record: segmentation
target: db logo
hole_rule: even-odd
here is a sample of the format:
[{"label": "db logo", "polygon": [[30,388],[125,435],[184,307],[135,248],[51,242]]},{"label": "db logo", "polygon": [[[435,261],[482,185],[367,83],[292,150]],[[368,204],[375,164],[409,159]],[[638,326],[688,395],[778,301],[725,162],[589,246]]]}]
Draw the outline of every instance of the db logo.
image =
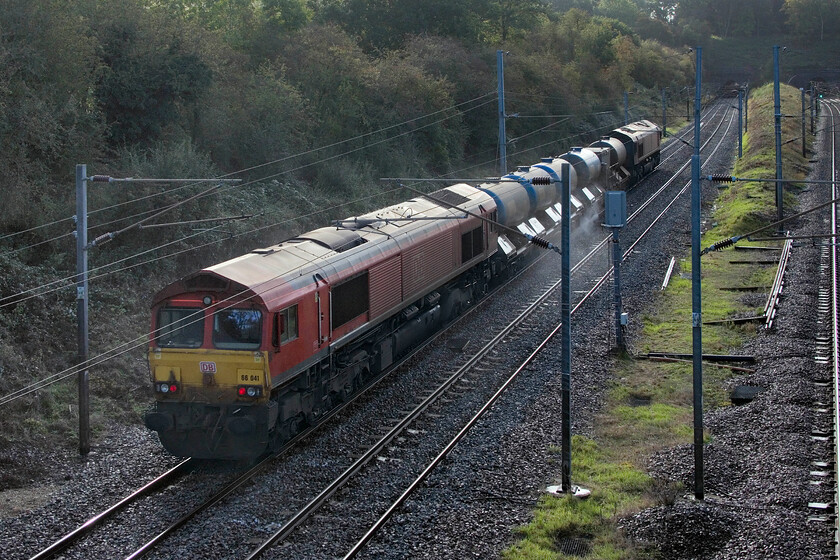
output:
[{"label": "db logo", "polygon": [[215,362],[205,362],[203,361],[199,363],[200,372],[206,374],[215,374],[217,370]]}]

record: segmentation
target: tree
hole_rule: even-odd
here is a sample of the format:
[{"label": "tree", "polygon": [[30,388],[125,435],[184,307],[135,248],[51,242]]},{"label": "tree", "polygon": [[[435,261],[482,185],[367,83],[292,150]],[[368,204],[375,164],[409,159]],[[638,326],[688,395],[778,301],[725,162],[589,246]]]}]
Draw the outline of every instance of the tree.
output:
[{"label": "tree", "polygon": [[594,13],[597,0],[550,0],[549,5],[556,13],[563,14],[573,9],[576,9],[590,14]]},{"label": "tree", "polygon": [[492,0],[488,6],[488,17],[490,24],[496,31],[495,35],[499,37],[502,43],[506,42],[513,30],[526,31],[534,28],[541,18],[545,16],[548,8],[544,0]]},{"label": "tree", "polygon": [[484,25],[488,18],[490,0],[425,0],[421,2],[414,0],[346,0],[331,2],[325,10],[324,17],[328,22],[340,26],[351,35],[358,38],[361,45],[366,51],[380,51],[397,49],[404,45],[407,38],[413,35],[426,34],[457,38],[469,43],[476,43],[480,40]]},{"label": "tree", "polygon": [[103,122],[88,89],[95,78],[96,60],[93,44],[87,36],[85,26],[65,2],[46,0],[0,0],[0,142],[0,166],[3,170],[3,207],[0,229],[11,230],[30,227],[39,221],[48,221],[66,210],[66,189],[58,188],[58,181],[65,181],[73,164],[96,157],[102,152]]},{"label": "tree", "polygon": [[[702,36],[715,35],[726,37],[738,35],[756,36],[762,33],[776,32],[780,26],[779,16],[780,0],[745,0],[736,3],[728,0],[683,0],[677,4],[673,19],[685,30],[693,31]],[[807,2],[816,1],[835,1],[833,0],[806,0]]]},{"label": "tree", "polygon": [[151,19],[139,10],[112,13],[110,18],[105,18],[96,29],[99,35],[100,55],[104,68],[95,90],[96,97],[105,115],[113,140],[119,144],[151,143],[158,139],[166,126],[179,125],[182,111],[189,112],[212,81],[211,72],[198,53],[179,38],[180,34],[159,32],[167,25],[163,19]]},{"label": "tree", "polygon": [[250,70],[246,64],[241,64],[237,57],[233,56],[220,65],[220,74],[203,98],[197,133],[201,145],[213,155],[213,160],[225,170],[230,171],[257,166],[268,161],[275,161],[308,145],[307,139],[316,131],[302,95],[289,82],[282,67],[265,62],[255,71]]},{"label": "tree", "polygon": [[350,138],[364,131],[367,120],[366,104],[371,95],[370,89],[375,77],[374,65],[352,38],[338,27],[314,25],[286,37],[279,59],[290,61],[285,70],[285,78],[303,97],[310,110],[310,117],[319,138]]},{"label": "tree", "polygon": [[252,33],[258,26],[255,1],[251,0],[139,0],[149,7],[160,10],[180,18],[184,21],[196,24],[207,30],[215,31],[221,34],[226,42],[236,48],[243,48],[250,44]]},{"label": "tree", "polygon": [[820,40],[824,40],[826,28],[832,30],[833,36],[837,34],[837,27],[840,22],[838,15],[840,8],[840,0],[785,0],[783,9],[787,17],[788,22],[796,33],[801,35],[818,36]]},{"label": "tree", "polygon": [[[446,78],[428,75],[421,66],[414,64],[403,52],[395,51],[376,63],[376,77],[373,86],[376,121],[370,123],[378,129],[400,124],[401,131],[415,127],[415,133],[400,139],[395,155],[381,162],[378,167],[403,163],[403,169],[388,169],[395,172],[405,171],[416,165],[416,161],[425,161],[437,171],[445,171],[450,163],[461,160],[465,134],[458,111],[450,108],[455,104],[452,97],[453,86]],[[424,116],[436,113],[432,119]]]},{"label": "tree", "polygon": [[642,16],[642,11],[638,2],[633,0],[599,0],[596,7],[596,14],[609,18],[614,19],[631,26]]},{"label": "tree", "polygon": [[295,31],[306,25],[313,18],[313,12],[307,4],[306,0],[263,0],[262,5],[263,16],[266,20],[267,25],[274,29],[286,32]]}]

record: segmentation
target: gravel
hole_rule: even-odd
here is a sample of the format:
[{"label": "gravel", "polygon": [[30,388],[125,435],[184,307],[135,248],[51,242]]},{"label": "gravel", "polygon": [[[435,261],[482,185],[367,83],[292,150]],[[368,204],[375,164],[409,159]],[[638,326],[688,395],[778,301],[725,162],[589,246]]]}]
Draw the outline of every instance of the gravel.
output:
[{"label": "gravel", "polygon": [[[757,355],[756,372],[736,378],[731,384],[763,387],[752,403],[708,412],[704,420],[711,439],[705,447],[705,501],[677,495],[670,505],[648,509],[621,519],[620,529],[641,549],[668,559],[823,558],[830,556],[831,526],[809,521],[808,502],[832,502],[831,484],[812,484],[812,461],[830,461],[831,443],[810,437],[813,429],[829,430],[830,414],[818,412],[814,402],[831,402],[826,390],[812,383],[826,376],[826,367],[813,360],[820,256],[819,249],[805,242],[794,248],[780,311],[773,331],[761,333],[740,352]],[[363,558],[494,558],[516,540],[516,528],[530,521],[536,502],[546,486],[559,482],[560,468],[552,448],[560,444],[560,375],[558,343],[523,375],[361,553]],[[245,489],[202,516],[150,557],[242,558],[352,463],[353,457],[382,434],[381,428],[418,403],[417,395],[449,374],[466,354],[482,343],[486,326],[512,316],[529,300],[532,289],[557,273],[560,259],[548,259],[519,283],[468,320],[459,336],[469,340],[462,354],[459,344],[438,343],[398,376],[387,379],[352,407],[324,425],[315,437],[279,459]],[[178,461],[162,451],[154,435],[141,428],[116,428],[84,462],[70,453],[37,453],[45,474],[15,493],[0,492],[0,546],[6,558],[26,558]],[[507,375],[516,357],[503,353],[493,358],[496,366],[483,369],[461,384],[461,396],[440,403],[365,469],[358,481],[337,493],[326,507],[297,529],[291,539],[266,553],[267,558],[340,558],[417,474],[416,461],[431,459]],[[186,511],[230,478],[238,465],[204,465],[148,502],[136,504],[104,527],[110,536],[93,536],[65,554],[64,558],[109,558],[125,556],[171,521],[175,513]],[[589,435],[610,379],[609,323],[602,310],[611,304],[611,295],[596,299],[573,321],[573,433]],[[625,310],[635,319],[649,308],[672,255],[685,255],[689,241],[687,193],[662,230],[636,249],[622,268]],[[693,450],[682,445],[651,456],[647,470],[664,484],[675,481],[693,489]],[[530,347],[545,325],[511,336],[510,346]],[[808,215],[793,226],[799,234],[824,229],[821,216]],[[631,213],[638,199],[654,188],[658,179],[645,182],[628,200]],[[799,195],[803,209],[826,197],[816,189]],[[726,172],[731,161],[728,156],[717,158],[704,173]],[[706,184],[703,197],[714,197],[717,189]],[[632,348],[635,323],[631,323],[628,340]]]}]

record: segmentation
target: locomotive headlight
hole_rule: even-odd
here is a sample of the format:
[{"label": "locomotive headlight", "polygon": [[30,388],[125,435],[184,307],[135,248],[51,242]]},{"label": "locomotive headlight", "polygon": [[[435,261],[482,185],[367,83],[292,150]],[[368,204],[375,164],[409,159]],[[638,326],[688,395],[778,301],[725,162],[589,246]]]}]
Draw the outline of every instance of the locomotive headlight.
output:
[{"label": "locomotive headlight", "polygon": [[212,298],[209,296],[205,296],[202,301],[205,306],[209,306],[212,302]]},{"label": "locomotive headlight", "polygon": [[237,389],[237,395],[240,397],[246,397],[254,398],[262,396],[262,388],[259,386],[239,386]]},{"label": "locomotive headlight", "polygon": [[164,393],[168,393],[169,391],[169,385],[164,383],[162,384],[160,384],[159,387],[160,392]]}]

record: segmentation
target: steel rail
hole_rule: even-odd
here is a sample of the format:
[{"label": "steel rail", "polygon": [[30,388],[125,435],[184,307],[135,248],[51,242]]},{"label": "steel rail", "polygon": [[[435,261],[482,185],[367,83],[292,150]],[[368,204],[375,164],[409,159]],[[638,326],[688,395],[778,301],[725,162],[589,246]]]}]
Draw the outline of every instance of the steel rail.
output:
[{"label": "steel rail", "polygon": [[[314,425],[301,432],[285,443],[281,449],[263,458],[253,467],[229,483],[223,488],[174,522],[131,554],[125,557],[125,560],[135,560],[144,556],[199,514],[220,502],[260,472],[272,461],[284,455],[319,429],[323,427],[329,419],[341,412],[351,404],[387,378],[393,372],[455,326],[490,300],[493,295],[504,286],[500,286],[488,292],[486,296],[408,354],[399,360],[383,374],[365,384],[347,400],[329,411]],[[536,265],[545,253],[523,268],[510,279],[514,280]]]},{"label": "steel rail", "polygon": [[[840,518],[837,514],[840,506],[840,326],[838,322],[838,313],[840,313],[840,303],[838,299],[838,265],[839,267],[837,237],[830,244],[831,288],[831,333],[834,404],[834,520],[834,557],[840,556]],[[834,124],[840,112],[834,104],[828,103],[832,123],[831,130],[831,177],[835,182],[838,178],[837,153],[837,145],[836,140],[838,132]],[[831,204],[830,224],[831,232],[835,236],[838,232],[838,204]],[[831,199],[836,199],[839,195],[836,183],[831,185]]]},{"label": "steel rail", "polygon": [[[393,514],[420,486],[427,477],[456,446],[460,441],[481,418],[490,410],[497,400],[546,347],[561,329],[562,325],[558,324],[543,340],[510,376],[497,391],[411,484],[406,489],[401,495],[375,523],[344,557],[344,560],[353,559],[361,550],[385,524]],[[612,272],[612,267],[581,299],[571,310],[572,315],[578,311],[583,304],[598,291]],[[664,211],[656,217],[655,221],[661,220],[665,213],[688,188],[684,187],[674,198]],[[651,231],[652,225],[643,232],[630,249],[626,251],[623,258],[627,257],[635,246]],[[720,141],[713,151],[712,156],[722,146],[729,128],[728,126]],[[682,166],[675,176],[679,175],[686,166]],[[704,145],[708,144],[714,136],[713,134]],[[730,117],[730,126],[733,121]],[[661,188],[657,195],[662,192]]]},{"label": "steel rail", "polygon": [[102,512],[94,516],[84,523],[32,557],[30,560],[43,560],[54,557],[85,535],[98,525],[134,501],[149,494],[158,487],[176,477],[181,476],[193,460],[188,458],[172,468]]},{"label": "steel rail", "polygon": [[778,304],[784,285],[784,277],[789,260],[792,243],[792,239],[787,239],[784,243],[777,270],[764,310],[765,324],[766,329],[771,329],[775,318]]},{"label": "steel rail", "polygon": [[[369,449],[328,486],[250,554],[248,560],[257,558],[274,545],[286,538],[339,489],[343,486],[409,425],[425,410],[471,369],[515,328],[542,305],[557,289],[562,282],[558,279],[512,321],[498,333],[429,396]],[[599,243],[572,268],[573,272],[577,271],[591,260],[605,244],[611,240],[607,237]],[[687,164],[680,167],[666,184],[650,197],[656,199],[687,168]],[[650,199],[632,214],[628,221],[637,217],[650,204]],[[484,408],[489,408],[505,389],[501,389]],[[717,132],[723,124],[723,119],[713,133]],[[507,387],[516,374],[502,386]],[[469,428],[475,421],[470,421]],[[468,426],[463,432],[468,431]]]},{"label": "steel rail", "polygon": [[[354,395],[350,400],[335,408],[317,424],[306,430],[291,440],[280,450],[274,454],[265,458],[257,465],[228,484],[224,488],[184,515],[127,557],[126,560],[133,560],[142,557],[200,513],[215,505],[228,496],[261,471],[270,462],[283,454],[304,438],[309,436],[314,430],[323,426],[326,420],[339,412],[388,376],[383,375]],[[473,365],[466,365],[435,390],[429,398],[416,407],[413,418],[406,417],[390,432],[381,438],[366,454],[347,469],[340,478],[346,482],[402,431],[408,425],[462,377]],[[272,544],[286,537],[339,488],[345,483],[336,480],[308,505],[292,518],[271,538]],[[393,367],[390,371],[394,370],[471,313],[484,305],[490,298],[486,297],[467,312],[423,344]],[[533,312],[559,285],[559,280],[547,290],[542,297],[498,335],[500,340],[529,314]],[[609,241],[609,236],[579,262],[573,270],[577,270],[589,261],[595,253]],[[529,269],[545,256],[545,253],[522,270],[517,276]],[[647,206],[647,202],[628,219],[632,219]],[[684,165],[674,175],[679,175],[688,165]],[[669,184],[659,190],[652,197],[658,196]],[[492,342],[486,346],[488,352],[493,346]],[[476,362],[482,357],[477,355],[472,363]],[[257,549],[251,557],[260,554]],[[719,110],[713,110],[711,117]]]}]

